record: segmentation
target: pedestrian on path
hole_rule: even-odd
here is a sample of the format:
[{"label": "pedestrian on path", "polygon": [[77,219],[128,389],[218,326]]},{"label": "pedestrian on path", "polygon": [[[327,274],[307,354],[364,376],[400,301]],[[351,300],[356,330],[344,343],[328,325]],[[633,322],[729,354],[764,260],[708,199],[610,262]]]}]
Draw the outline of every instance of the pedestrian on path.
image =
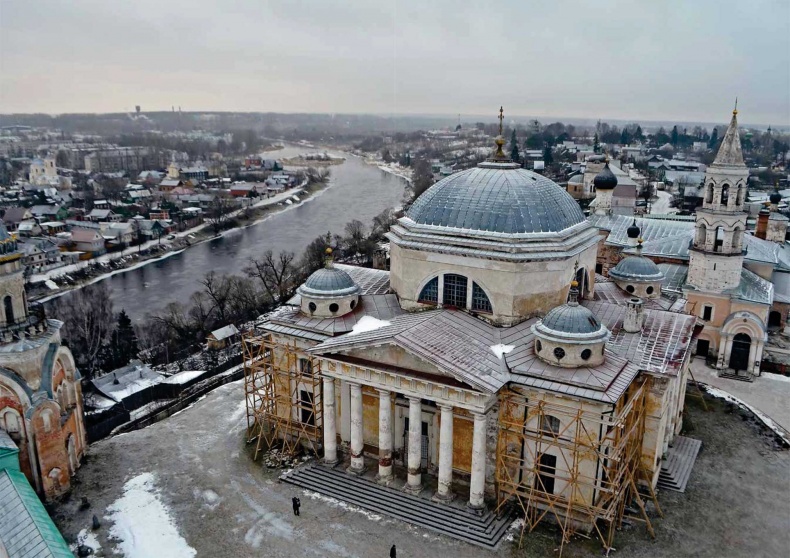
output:
[{"label": "pedestrian on path", "polygon": [[292,500],[294,515],[299,517],[300,513],[300,507],[301,503],[299,498],[297,497],[293,497]]},{"label": "pedestrian on path", "polygon": [[397,556],[396,545],[393,544],[390,550],[390,558],[397,558]]}]

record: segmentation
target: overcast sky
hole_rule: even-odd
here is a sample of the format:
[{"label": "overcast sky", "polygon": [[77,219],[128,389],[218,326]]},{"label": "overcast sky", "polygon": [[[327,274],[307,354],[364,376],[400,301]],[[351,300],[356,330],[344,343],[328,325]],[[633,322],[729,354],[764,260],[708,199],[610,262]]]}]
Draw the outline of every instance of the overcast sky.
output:
[{"label": "overcast sky", "polygon": [[319,0],[315,1],[167,0],[0,0],[0,112],[121,112],[140,104],[144,110],[168,110],[174,105],[187,110],[457,114],[495,114],[501,104],[509,115],[725,122],[738,95],[742,122],[790,125],[790,0],[561,0],[437,1]]}]

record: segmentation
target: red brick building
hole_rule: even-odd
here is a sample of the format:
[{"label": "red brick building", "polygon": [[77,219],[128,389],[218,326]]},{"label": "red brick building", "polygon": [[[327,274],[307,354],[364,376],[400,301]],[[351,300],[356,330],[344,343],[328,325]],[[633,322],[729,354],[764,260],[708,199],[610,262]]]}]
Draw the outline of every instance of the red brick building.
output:
[{"label": "red brick building", "polygon": [[83,408],[80,378],[69,348],[61,346],[60,329],[62,322],[46,319],[42,308],[27,306],[21,260],[22,254],[17,247],[16,239],[8,233],[4,225],[0,221],[0,429],[6,431],[19,448],[20,467],[36,490],[48,500],[58,496],[70,489],[71,479],[79,465],[87,445],[83,419]]}]

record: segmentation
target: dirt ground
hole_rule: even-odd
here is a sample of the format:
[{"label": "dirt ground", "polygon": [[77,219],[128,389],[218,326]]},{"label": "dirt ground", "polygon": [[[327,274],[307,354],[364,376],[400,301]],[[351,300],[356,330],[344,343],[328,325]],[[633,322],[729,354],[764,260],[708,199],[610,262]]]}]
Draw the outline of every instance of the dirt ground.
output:
[{"label": "dirt ground", "polygon": [[[298,556],[361,557],[388,556],[390,544],[397,544],[399,557],[556,556],[559,539],[555,530],[547,526],[525,536],[522,548],[506,541],[495,554],[402,523],[309,497],[291,486],[277,482],[277,472],[252,461],[243,438],[245,423],[242,383],[224,385],[188,409],[146,429],[122,435],[94,444],[77,476],[77,484],[70,498],[54,507],[53,518],[70,543],[80,530],[90,527],[92,514],[97,514],[104,524],[97,534],[104,556],[112,556],[116,542],[106,539],[111,520],[105,519],[106,509],[122,495],[124,482],[144,472],[154,473],[161,500],[169,507],[181,536],[197,551],[197,557],[294,557]],[[628,526],[616,535],[614,557],[782,557],[790,546],[790,452],[774,450],[773,439],[731,406],[712,401],[712,411],[703,412],[699,400],[688,398],[687,435],[703,440],[703,446],[685,493],[661,492],[658,498],[666,517],[653,520],[658,539],[652,541],[641,523]],[[579,539],[564,547],[564,558],[601,556],[598,541]],[[292,516],[290,498],[299,494],[303,503],[301,517]],[[79,503],[82,496],[88,496],[92,508],[80,512]]]}]

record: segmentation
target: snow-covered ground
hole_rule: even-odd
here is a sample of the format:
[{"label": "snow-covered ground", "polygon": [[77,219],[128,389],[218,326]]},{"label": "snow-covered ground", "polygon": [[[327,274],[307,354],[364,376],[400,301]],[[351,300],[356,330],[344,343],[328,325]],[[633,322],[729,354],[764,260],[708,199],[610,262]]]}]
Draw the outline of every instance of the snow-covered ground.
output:
[{"label": "snow-covered ground", "polygon": [[677,213],[679,209],[670,207],[670,203],[672,199],[672,195],[666,191],[660,190],[656,192],[658,199],[651,204],[650,210],[652,214],[668,214]]},{"label": "snow-covered ground", "polygon": [[156,475],[146,471],[125,482],[123,495],[107,508],[108,514],[106,518],[113,523],[108,536],[118,542],[114,552],[123,554],[124,558],[150,558],[156,556],[172,558],[190,558],[198,554],[180,534],[168,507],[163,503],[156,485]]},{"label": "snow-covered ground", "polygon": [[715,369],[708,367],[702,358],[696,358],[692,360],[692,372],[696,380],[734,397],[748,406],[758,415],[770,419],[771,422],[779,425],[787,432],[790,428],[790,378],[774,374],[765,373],[750,383],[742,381],[718,377]]}]

